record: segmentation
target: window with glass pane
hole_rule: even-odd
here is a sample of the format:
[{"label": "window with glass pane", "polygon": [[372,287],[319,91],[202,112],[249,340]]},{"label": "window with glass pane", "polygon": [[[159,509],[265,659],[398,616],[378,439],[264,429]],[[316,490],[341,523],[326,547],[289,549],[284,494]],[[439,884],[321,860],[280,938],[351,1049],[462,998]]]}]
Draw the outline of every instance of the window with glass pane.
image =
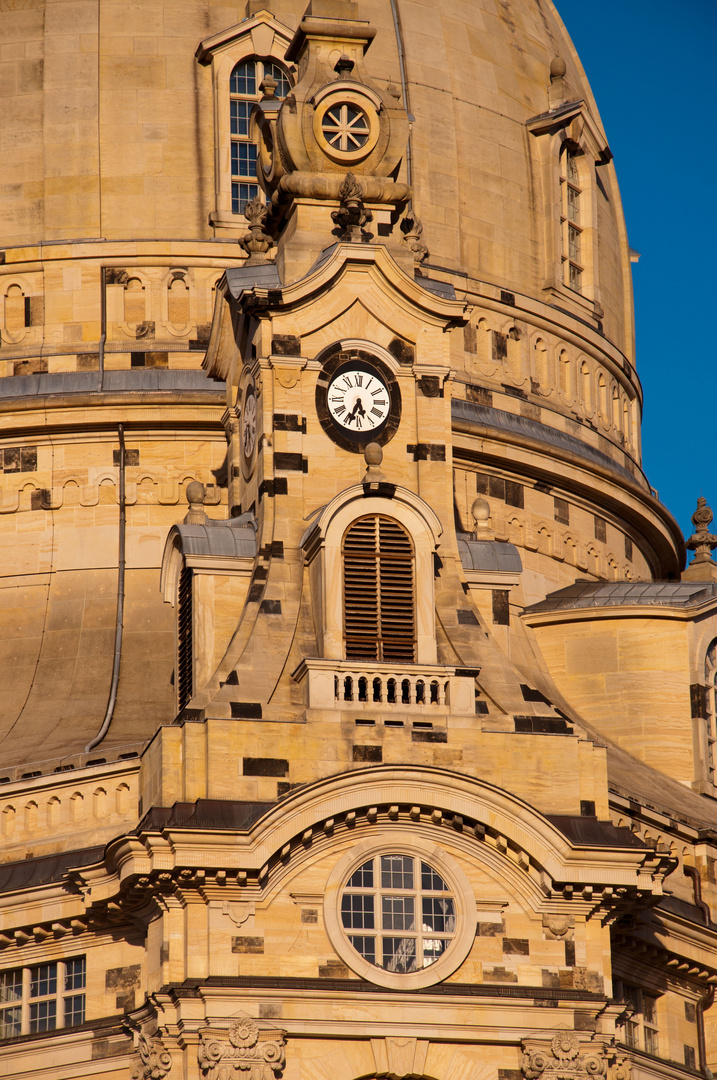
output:
[{"label": "window with glass pane", "polygon": [[629,1047],[644,1051],[655,1056],[659,1055],[657,1007],[657,997],[644,991],[639,987],[617,980],[616,985],[616,997],[628,1006],[620,1025],[622,1039]]},{"label": "window with glass pane", "polygon": [[250,59],[235,65],[230,77],[231,186],[232,214],[242,214],[247,202],[256,197],[260,190],[256,178],[256,146],[249,139],[251,110],[255,102],[259,101],[261,96],[260,89],[263,80],[270,76],[276,83],[275,97],[282,100],[290,90],[288,74],[277,64],[266,60]]},{"label": "window with glass pane", "polygon": [[[341,899],[342,924],[347,931],[362,930],[362,934],[348,934],[350,942],[360,955],[370,963],[392,972],[408,973],[430,966],[444,953],[455,935],[456,925],[456,904],[451,890],[441,875],[429,864],[413,856],[402,854],[374,856],[351,874]],[[364,932],[374,929],[374,935]]]},{"label": "window with glass pane", "polygon": [[[75,957],[67,960],[0,972],[0,1038],[10,1038],[28,1034],[38,1034],[59,1028],[85,1023],[85,994],[75,992],[85,989],[86,981],[85,957]],[[2,1005],[11,1002],[18,1003],[3,1009]]]},{"label": "window with glass pane", "polygon": [[579,293],[582,289],[582,280],[581,197],[582,193],[579,180],[579,172],[575,153],[566,148],[561,155],[561,172],[560,176],[561,196],[561,208],[562,258],[564,278],[564,283]]},{"label": "window with glass pane", "polygon": [[715,771],[717,751],[717,641],[713,641],[707,651],[705,664],[706,702],[706,712],[705,721],[707,774],[710,783],[715,784],[717,780]]}]

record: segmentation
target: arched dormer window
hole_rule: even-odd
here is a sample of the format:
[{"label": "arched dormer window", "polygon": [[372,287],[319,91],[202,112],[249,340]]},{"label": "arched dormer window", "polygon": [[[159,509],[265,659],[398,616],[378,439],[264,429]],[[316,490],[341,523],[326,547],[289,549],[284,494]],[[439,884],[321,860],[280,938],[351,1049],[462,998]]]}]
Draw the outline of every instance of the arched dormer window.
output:
[{"label": "arched dormer window", "polygon": [[414,551],[410,536],[398,522],[388,517],[375,514],[355,520],[345,534],[343,542],[344,638],[346,659],[379,662],[414,663],[416,658],[416,629],[414,587]]},{"label": "arched dormer window", "polygon": [[260,192],[256,177],[257,147],[250,137],[250,115],[254,104],[261,99],[260,87],[264,79],[269,76],[276,82],[275,97],[282,100],[288,93],[290,86],[289,76],[279,64],[266,60],[251,58],[237,63],[231,72],[230,81],[231,177],[231,206],[233,214],[242,214],[247,203]]},{"label": "arched dormer window", "polygon": [[249,118],[253,105],[261,98],[260,85],[268,74],[277,82],[276,97],[283,100],[290,86],[288,70],[282,61],[293,36],[293,30],[275,18],[265,9],[201,41],[195,54],[200,67],[209,68],[214,104],[214,170],[215,204],[209,215],[210,224],[216,229],[236,235],[237,229],[246,230],[243,208],[247,200],[255,196],[259,189],[254,165],[253,144],[249,134]]}]

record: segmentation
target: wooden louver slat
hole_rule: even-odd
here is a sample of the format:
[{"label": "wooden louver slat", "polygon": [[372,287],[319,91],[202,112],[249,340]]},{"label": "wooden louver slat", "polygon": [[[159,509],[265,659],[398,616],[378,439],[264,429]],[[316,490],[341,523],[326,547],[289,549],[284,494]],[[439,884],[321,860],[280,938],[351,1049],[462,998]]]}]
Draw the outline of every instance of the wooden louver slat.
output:
[{"label": "wooden louver slat", "polygon": [[415,614],[413,545],[406,531],[395,521],[378,515],[357,519],[345,534],[343,547],[344,563],[344,627],[347,659],[369,661],[411,663],[415,661]]},{"label": "wooden louver slat", "polygon": [[193,642],[192,638],[193,622],[192,597],[192,571],[183,566],[180,574],[178,596],[178,628],[177,673],[178,705],[181,710],[191,698],[193,693]]}]

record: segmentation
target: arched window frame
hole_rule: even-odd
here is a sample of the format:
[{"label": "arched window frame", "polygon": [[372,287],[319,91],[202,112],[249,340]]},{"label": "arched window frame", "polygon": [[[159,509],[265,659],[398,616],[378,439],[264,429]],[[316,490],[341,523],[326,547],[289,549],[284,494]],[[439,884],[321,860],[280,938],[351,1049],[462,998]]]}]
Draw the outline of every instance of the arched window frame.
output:
[{"label": "arched window frame", "polygon": [[378,516],[393,519],[407,532],[413,544],[414,554],[415,636],[415,663],[421,665],[436,664],[434,580],[434,555],[440,543],[442,528],[433,510],[417,496],[406,489],[392,486],[391,497],[369,494],[360,483],[340,493],[326,508],[304,535],[301,546],[309,569],[313,606],[316,616],[316,631],[320,657],[340,661],[345,659],[343,568],[343,542],[348,529],[360,518]]},{"label": "arched window frame", "polygon": [[710,645],[706,652],[704,674],[705,679],[704,754],[706,779],[713,788],[717,782],[717,638]]},{"label": "arched window frame", "polygon": [[[291,76],[291,70],[283,58],[294,33],[267,12],[261,13],[202,41],[195,52],[200,65],[208,69],[213,99],[214,137],[215,205],[209,216],[210,222],[220,234],[244,232],[247,226],[242,210],[234,211],[232,205],[232,144],[246,144],[249,140],[232,133],[232,100],[260,100],[258,77],[254,95],[231,95],[231,74],[242,62],[257,61],[260,65],[275,64]],[[234,183],[241,183],[238,173],[234,178]],[[259,74],[263,77],[263,68]]]},{"label": "arched window frame", "polygon": [[[609,163],[613,157],[604,135],[591,115],[585,101],[576,101],[530,119],[525,126],[535,138],[541,181],[545,262],[544,288],[581,314],[586,312],[598,321],[603,317],[600,295],[597,216],[598,168]],[[572,221],[577,230],[579,251],[572,258],[570,239],[570,214],[568,210],[568,193],[571,189],[579,194],[579,221]],[[629,271],[629,251],[625,245],[624,258]]]}]

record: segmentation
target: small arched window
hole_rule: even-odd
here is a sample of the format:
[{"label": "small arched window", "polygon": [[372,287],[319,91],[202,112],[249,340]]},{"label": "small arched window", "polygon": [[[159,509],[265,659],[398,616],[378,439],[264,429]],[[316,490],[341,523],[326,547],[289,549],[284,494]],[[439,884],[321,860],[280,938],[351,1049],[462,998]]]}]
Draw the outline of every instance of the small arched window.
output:
[{"label": "small arched window", "polygon": [[231,177],[231,194],[232,214],[242,214],[247,203],[260,192],[256,177],[257,148],[250,138],[250,115],[254,104],[261,99],[260,87],[264,79],[270,76],[276,82],[275,97],[282,100],[290,90],[289,76],[282,67],[268,60],[248,59],[235,65],[230,76]]},{"label": "small arched window", "polygon": [[177,636],[177,692],[179,710],[183,709],[191,698],[193,693],[193,590],[192,571],[183,565],[179,578]]},{"label": "small arched window", "polygon": [[560,185],[561,191],[561,214],[562,256],[564,284],[578,292],[582,292],[582,281],[583,267],[581,235],[582,230],[581,217],[581,188],[576,153],[568,147],[561,153]]},{"label": "small arched window", "polygon": [[414,586],[414,554],[412,541],[403,527],[393,519],[379,515],[358,518],[345,533],[343,545],[344,621],[345,654],[347,659],[369,662],[414,663],[416,649],[416,628]]},{"label": "small arched window", "polygon": [[717,640],[714,640],[707,651],[705,664],[706,704],[705,722],[706,726],[706,762],[708,779],[711,784],[715,785],[715,758],[717,754]]}]

